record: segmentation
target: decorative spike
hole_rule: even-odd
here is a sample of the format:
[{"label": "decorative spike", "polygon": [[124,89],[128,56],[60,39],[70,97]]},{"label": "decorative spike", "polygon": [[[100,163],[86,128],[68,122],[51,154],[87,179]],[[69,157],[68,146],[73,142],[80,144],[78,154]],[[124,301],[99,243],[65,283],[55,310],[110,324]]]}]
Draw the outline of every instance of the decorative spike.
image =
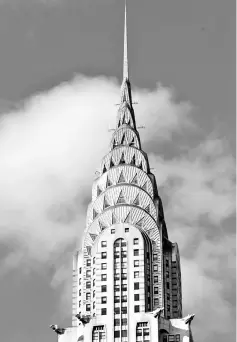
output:
[{"label": "decorative spike", "polygon": [[118,181],[118,183],[125,183],[126,181],[123,174],[123,171],[121,171]]},{"label": "decorative spike", "polygon": [[127,42],[127,11],[126,0],[125,2],[125,7],[124,24],[124,53],[123,70],[123,79],[128,79],[129,77],[128,63]]},{"label": "decorative spike", "polygon": [[121,189],[119,196],[117,200],[117,203],[115,204],[122,204],[126,203],[125,196],[124,198],[123,192]]}]

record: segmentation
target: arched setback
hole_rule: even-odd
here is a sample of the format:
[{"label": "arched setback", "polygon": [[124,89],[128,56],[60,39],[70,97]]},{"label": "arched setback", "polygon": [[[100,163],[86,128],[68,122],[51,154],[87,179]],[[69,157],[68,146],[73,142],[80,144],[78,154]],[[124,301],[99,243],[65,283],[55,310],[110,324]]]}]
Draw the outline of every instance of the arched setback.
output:
[{"label": "arched setback", "polygon": [[[114,319],[127,319],[128,330],[131,336],[136,332],[136,322],[140,322],[140,317],[146,312],[150,311],[150,306],[148,310],[148,298],[150,297],[152,302],[152,277],[150,263],[147,259],[152,260],[151,241],[145,232],[130,224],[123,223],[113,225],[109,228],[105,229],[95,240],[91,250],[92,270],[91,268],[92,278],[92,293],[96,293],[94,298],[92,294],[91,314],[96,314],[96,323],[106,325],[107,335],[107,341],[117,341],[113,332],[117,329],[114,325]],[[117,292],[114,291],[116,285],[121,285],[127,283],[126,299],[123,297],[124,302],[121,302],[122,298],[121,295],[119,303],[115,303],[117,300]],[[122,259],[117,257],[117,248],[115,243],[120,239],[126,243],[126,254]],[[118,259],[118,263],[126,265],[126,269],[120,269],[119,277],[117,279],[116,259]],[[120,312],[115,314],[115,307],[120,307]],[[123,310],[123,315],[121,312],[121,306],[128,308]],[[118,252],[122,248],[118,247]],[[128,340],[133,338],[128,336]],[[128,317],[134,318],[129,320]],[[92,263],[95,259],[95,264]],[[114,274],[110,271],[113,270]]]},{"label": "arched setback", "polygon": [[137,187],[138,186],[146,190],[150,197],[154,198],[153,184],[148,174],[142,170],[137,168],[136,166],[129,165],[123,164],[125,165],[119,165],[111,168],[105,173],[94,181],[92,189],[92,202],[94,202],[98,196],[98,188],[100,189],[101,193],[105,191],[109,186],[117,185],[122,172],[126,183],[131,184],[137,183]]},{"label": "arched setback", "polygon": [[137,131],[127,125],[122,125],[124,126],[120,126],[114,133],[111,140],[110,146],[110,150],[111,150],[117,145],[128,145],[133,144],[132,146],[138,148],[136,149],[140,149],[141,148],[139,136]]},{"label": "arched setback", "polygon": [[111,160],[113,161],[114,165],[119,165],[122,158],[123,156],[124,160],[124,163],[130,165],[133,161],[133,157],[135,161],[135,166],[140,167],[143,171],[148,172],[149,172],[149,167],[148,160],[146,154],[142,151],[130,146],[124,146],[120,145],[108,153],[102,160],[100,170],[100,175],[109,170],[111,166]]}]

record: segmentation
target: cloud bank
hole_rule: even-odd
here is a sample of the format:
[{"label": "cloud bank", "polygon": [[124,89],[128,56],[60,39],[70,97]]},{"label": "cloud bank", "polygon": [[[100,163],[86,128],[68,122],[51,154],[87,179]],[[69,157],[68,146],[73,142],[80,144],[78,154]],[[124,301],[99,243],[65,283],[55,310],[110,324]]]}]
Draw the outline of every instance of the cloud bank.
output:
[{"label": "cloud bank", "polygon": [[[67,290],[63,297],[70,308],[70,268],[67,263],[73,250],[80,241],[85,225],[86,208],[90,200],[92,183],[98,166],[103,155],[107,152],[111,135],[108,130],[115,126],[116,108],[119,97],[119,86],[116,80],[101,77],[90,79],[79,75],[69,83],[62,84],[46,93],[39,94],[28,100],[16,110],[1,115],[0,130],[0,244],[8,248],[1,261],[1,276],[19,266],[26,272],[50,265],[63,265],[56,271],[52,280],[52,287],[67,283]],[[234,190],[235,186],[235,176],[234,160],[230,153],[227,140],[213,135],[202,138],[193,118],[191,104],[176,101],[173,90],[157,86],[155,90],[134,89],[134,100],[139,102],[135,109],[138,127],[143,125],[147,128],[140,131],[143,149],[149,154],[150,163],[154,170],[161,196],[164,202],[165,213],[170,239],[179,242],[181,257],[183,280],[184,314],[194,312],[197,316],[194,322],[194,335],[197,340],[222,341],[234,335],[234,304],[233,306],[235,255],[233,221],[231,221],[235,208]]]}]

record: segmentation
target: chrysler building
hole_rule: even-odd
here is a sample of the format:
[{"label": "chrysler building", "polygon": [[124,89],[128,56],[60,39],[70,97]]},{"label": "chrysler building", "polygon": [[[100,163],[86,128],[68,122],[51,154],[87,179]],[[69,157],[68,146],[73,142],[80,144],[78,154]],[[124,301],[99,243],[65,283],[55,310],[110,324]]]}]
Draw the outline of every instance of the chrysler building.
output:
[{"label": "chrysler building", "polygon": [[92,200],[88,207],[86,224],[80,250],[75,253],[73,260],[72,313],[72,327],[64,328],[52,324],[51,328],[58,334],[58,342],[75,342],[79,341],[92,342],[184,342],[193,341],[191,330],[191,321],[195,315],[182,316],[182,296],[180,259],[178,245],[169,240],[161,199],[158,190],[155,177],[151,172],[147,154],[143,151],[136,123],[129,77],[127,46],[127,33],[126,4],[125,7],[123,77],[121,89],[121,96],[116,119],[116,128],[112,135],[108,152],[102,159],[98,174],[92,185]]}]

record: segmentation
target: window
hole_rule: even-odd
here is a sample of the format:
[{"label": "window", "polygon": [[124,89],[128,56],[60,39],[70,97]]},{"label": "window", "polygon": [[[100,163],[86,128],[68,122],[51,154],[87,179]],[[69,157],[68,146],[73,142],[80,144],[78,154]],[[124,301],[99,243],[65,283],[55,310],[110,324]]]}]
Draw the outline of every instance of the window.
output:
[{"label": "window", "polygon": [[166,267],[169,267],[169,260],[166,259]]},{"label": "window", "polygon": [[95,279],[93,279],[93,286],[95,286]]},{"label": "window", "polygon": [[139,271],[135,271],[134,274],[134,278],[139,278]]},{"label": "window", "polygon": [[91,266],[91,259],[87,259],[86,264],[86,266]]},{"label": "window", "polygon": [[91,298],[91,294],[92,293],[88,292],[86,294],[86,300],[90,300]]},{"label": "window", "polygon": [[157,298],[154,299],[154,304],[155,306],[159,305],[159,299]]},{"label": "window", "polygon": [[114,337],[120,337],[120,332],[121,331],[118,330],[114,331]]},{"label": "window", "polygon": [[101,311],[101,315],[107,315],[107,309],[106,308],[102,308]]},{"label": "window", "polygon": [[129,228],[125,228],[125,233],[129,232]]},{"label": "window", "polygon": [[127,325],[127,318],[122,318],[122,319],[121,322],[122,320],[122,325]]},{"label": "window", "polygon": [[82,267],[80,267],[79,270],[79,274],[83,273],[82,272]]},{"label": "window", "polygon": [[135,305],[134,308],[134,312],[140,312],[140,306],[139,305]]},{"label": "window", "polygon": [[106,304],[107,302],[107,297],[101,297],[101,302],[102,304]]},{"label": "window", "polygon": [[107,292],[107,286],[106,285],[102,285],[101,288],[101,292]]},{"label": "window", "polygon": [[107,247],[107,241],[101,241],[101,247]]},{"label": "window", "polygon": [[176,342],[180,342],[180,334],[176,334],[175,337],[176,339],[175,340]]},{"label": "window", "polygon": [[139,267],[139,260],[134,260],[134,267]]},{"label": "window", "polygon": [[153,254],[153,261],[157,261],[158,259],[158,254]]},{"label": "window", "polygon": [[119,326],[120,324],[120,319],[114,319],[114,326]]},{"label": "window", "polygon": [[127,314],[127,307],[122,307],[121,310],[122,314]]},{"label": "window", "polygon": [[125,295],[121,297],[121,302],[127,302],[127,296]]},{"label": "window", "polygon": [[87,281],[86,284],[86,288],[89,289],[91,288],[91,282]]},{"label": "window", "polygon": [[95,293],[96,293],[94,289],[93,294],[93,299],[95,297]]},{"label": "window", "polygon": [[127,263],[122,262],[121,265],[122,270],[123,269],[127,269]]},{"label": "window", "polygon": [[79,307],[81,307],[81,299],[79,302]]},{"label": "window", "polygon": [[169,289],[170,288],[169,284],[170,285],[168,281],[166,284],[166,288]]},{"label": "window", "polygon": [[107,257],[107,252],[102,252],[101,254],[101,258],[104,259],[108,258]]},{"label": "window", "polygon": [[103,270],[107,269],[107,264],[106,263],[102,263],[101,266],[102,271]]},{"label": "window", "polygon": [[134,301],[139,301],[140,299],[140,298],[139,294],[134,294]]},{"label": "window", "polygon": [[158,294],[158,287],[154,287],[154,294]]},{"label": "window", "polygon": [[158,271],[158,265],[153,265],[153,271],[156,272]]},{"label": "window", "polygon": [[114,257],[115,259],[120,258],[120,253],[118,252],[114,252]]},{"label": "window", "polygon": [[122,337],[127,337],[127,330],[122,330],[122,331],[121,334],[122,332]]},{"label": "window", "polygon": [[81,296],[81,288],[79,291],[79,296]]},{"label": "window", "polygon": [[158,283],[158,276],[154,276],[154,283]]},{"label": "window", "polygon": [[134,290],[140,289],[139,288],[139,282],[135,282],[134,285]]},{"label": "window", "polygon": [[91,270],[87,270],[86,273],[86,277],[91,277]]},{"label": "window", "polygon": [[93,264],[95,264],[96,260],[95,256],[93,259]]},{"label": "window", "polygon": [[115,234],[115,229],[111,229],[111,234]]},{"label": "window", "polygon": [[114,292],[119,292],[120,290],[120,286],[119,285],[115,285],[114,288]]},{"label": "window", "polygon": [[123,291],[127,291],[127,284],[122,284],[121,289]]},{"label": "window", "polygon": [[120,314],[120,307],[115,307],[114,310],[115,315],[116,314]]},{"label": "window", "polygon": [[91,305],[90,304],[86,304],[86,311],[90,311],[91,309]]},{"label": "window", "polygon": [[107,274],[101,274],[101,281],[106,281],[107,279]]},{"label": "window", "polygon": [[134,249],[134,256],[139,256],[139,249]]},{"label": "window", "polygon": [[79,285],[81,285],[81,277],[79,280]]},{"label": "window", "polygon": [[139,239],[138,238],[134,238],[133,243],[134,245],[138,245],[139,243]]},{"label": "window", "polygon": [[119,303],[120,301],[120,296],[115,296],[114,299],[114,303]]},{"label": "window", "polygon": [[126,241],[122,241],[121,245],[122,247],[126,247],[127,245]]},{"label": "window", "polygon": [[[170,294],[167,294],[167,300],[170,300]],[[173,304],[175,303],[174,301]],[[176,303],[177,303],[177,302],[176,301]]]},{"label": "window", "polygon": [[126,251],[122,251],[121,254],[122,258],[126,258],[127,256],[127,252]]}]

